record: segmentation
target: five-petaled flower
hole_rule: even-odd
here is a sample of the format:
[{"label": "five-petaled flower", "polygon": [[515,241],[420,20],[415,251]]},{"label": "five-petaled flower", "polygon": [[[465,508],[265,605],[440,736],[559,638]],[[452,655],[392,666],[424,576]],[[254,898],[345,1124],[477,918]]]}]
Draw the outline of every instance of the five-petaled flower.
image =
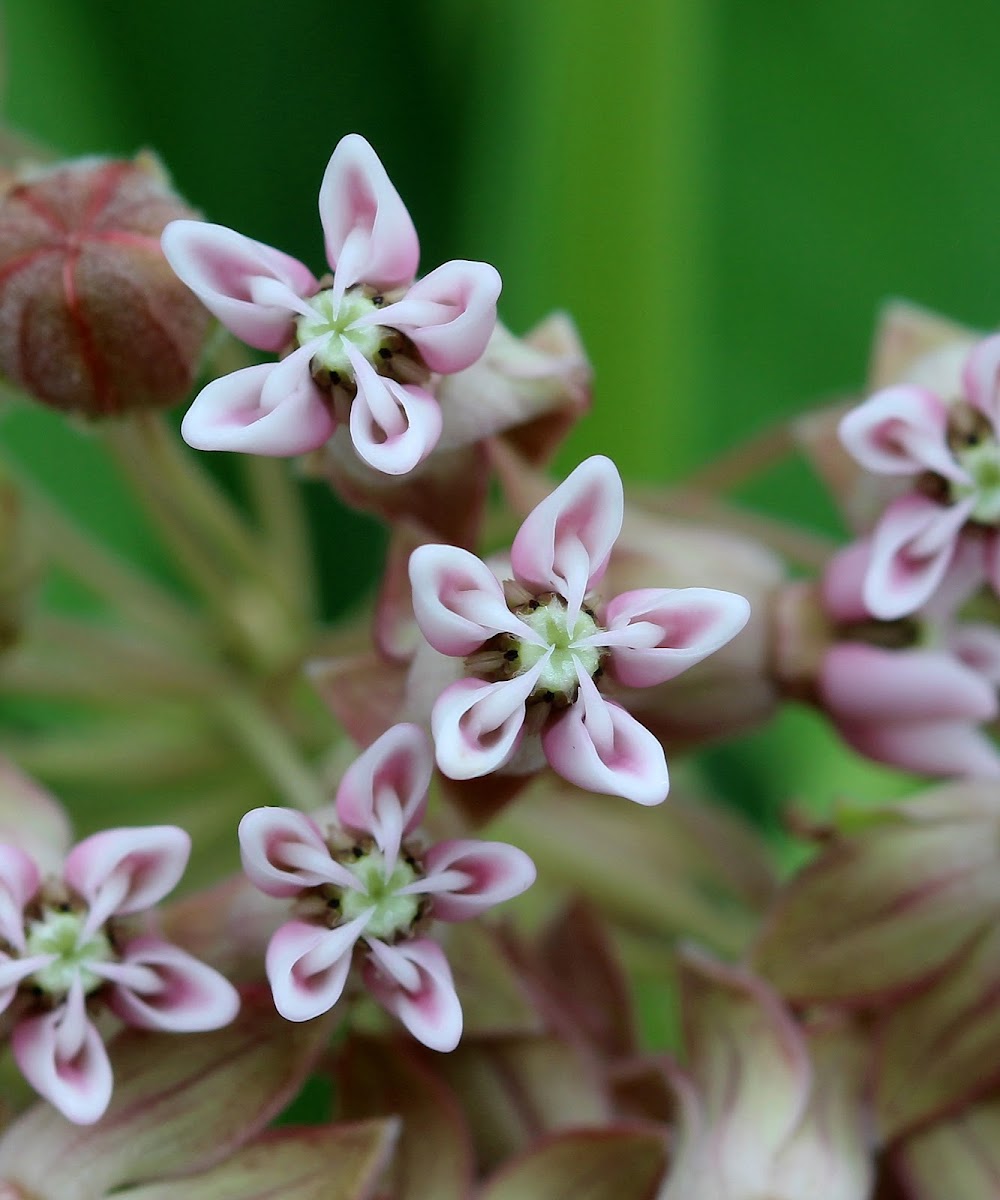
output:
[{"label": "five-petaled flower", "polygon": [[176,273],[231,332],[256,349],[289,352],[280,362],[245,368],[211,382],[195,400],[184,420],[182,434],[196,448],[284,456],[308,452],[324,445],[339,422],[346,421],[358,456],[377,470],[394,475],[408,473],[431,452],[441,432],[441,414],[433,392],[435,376],[459,372],[479,360],[493,331],[501,283],[497,271],[486,263],[453,260],[415,281],[420,246],[409,214],[372,147],[360,135],[348,135],[335,148],[320,188],[319,207],[331,276],[318,281],[306,266],[281,252],[221,226],[185,220],[170,223],[161,244]]},{"label": "five-petaled flower", "polygon": [[603,576],[623,522],[624,500],[621,479],[611,460],[597,455],[585,461],[526,517],[511,547],[510,566],[495,570],[465,550],[447,545],[421,545],[411,556],[409,566],[415,617],[427,642],[441,654],[465,659],[465,675],[442,691],[431,714],[439,768],[455,780],[480,777],[512,764],[529,734],[540,734],[545,758],[560,775],[584,789],[623,796],[648,806],[665,800],[669,784],[664,752],[656,738],[621,706],[603,695],[598,680],[642,688],[665,682],[729,642],[745,625],[751,609],[742,595],[708,588],[644,589],[623,593],[602,604],[591,593]]},{"label": "five-petaled flower", "polygon": [[1000,338],[1000,334],[976,343],[963,364],[961,398],[944,397],[927,388],[907,383],[884,388],[846,415],[840,425],[841,440],[850,454],[871,472],[910,481],[911,486],[888,505],[873,533],[871,557],[864,585],[864,599],[870,614],[889,621],[917,611],[934,592],[953,565],[960,542],[978,538],[984,542],[986,575],[994,590],[1000,593],[1000,400],[997,389],[1000,370]]},{"label": "five-petaled flower", "polygon": [[325,1013],[339,1000],[348,978],[356,944],[362,939],[368,949],[362,976],[369,993],[427,1046],[442,1051],[454,1049],[462,1033],[462,1013],[447,961],[439,945],[424,933],[432,920],[465,921],[526,890],[536,878],[533,863],[523,851],[502,843],[465,839],[444,841],[425,848],[415,834],[426,807],[434,756],[425,733],[414,724],[392,726],[350,766],[342,779],[330,817],[273,807],[254,809],[241,820],[239,835],[244,869],[253,884],[268,895],[294,900],[295,916],[272,935],[266,955],[266,970],[278,1012],[291,1021],[306,1021]]},{"label": "five-petaled flower", "polygon": [[102,1003],[126,1024],[139,1028],[171,1032],[209,1031],[229,1024],[240,1005],[236,991],[220,974],[184,951],[135,925],[131,918],[158,903],[181,880],[190,852],[189,836],[176,826],[105,830],[82,841],[68,853],[60,878],[44,878],[35,860],[16,845],[0,844],[0,1008],[13,1026],[12,1047],[16,1062],[29,1083],[74,1123],[91,1124],[103,1115],[113,1091],[112,1069],[100,1034],[90,1018],[89,1010]]}]

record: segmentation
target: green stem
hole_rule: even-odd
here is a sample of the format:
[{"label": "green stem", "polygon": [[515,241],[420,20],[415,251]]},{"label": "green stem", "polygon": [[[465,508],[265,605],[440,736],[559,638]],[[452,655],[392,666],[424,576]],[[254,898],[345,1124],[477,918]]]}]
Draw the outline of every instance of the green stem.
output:
[{"label": "green stem", "polygon": [[273,565],[273,581],[282,587],[296,613],[308,619],[314,615],[318,607],[313,555],[305,509],[300,488],[290,474],[286,462],[256,455],[246,455],[242,461],[250,499]]}]

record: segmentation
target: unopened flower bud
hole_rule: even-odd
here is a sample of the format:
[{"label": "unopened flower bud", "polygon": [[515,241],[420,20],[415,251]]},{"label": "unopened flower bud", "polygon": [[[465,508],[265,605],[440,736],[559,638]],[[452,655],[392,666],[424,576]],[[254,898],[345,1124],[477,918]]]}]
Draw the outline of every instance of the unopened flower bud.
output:
[{"label": "unopened flower bud", "polygon": [[193,214],[170,189],[156,160],[144,153],[132,161],[90,158],[64,163],[10,181],[0,199],[0,372],[38,400],[59,409],[99,416],[170,405],[185,397],[193,382],[210,314],[175,275],[160,250],[160,234],[168,221]]}]

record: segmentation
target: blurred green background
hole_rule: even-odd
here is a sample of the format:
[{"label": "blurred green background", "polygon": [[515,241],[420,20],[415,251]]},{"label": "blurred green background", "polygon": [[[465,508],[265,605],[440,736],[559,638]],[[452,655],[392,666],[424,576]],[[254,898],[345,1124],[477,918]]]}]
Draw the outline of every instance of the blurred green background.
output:
[{"label": "blurred green background", "polygon": [[[412,0],[363,5],[328,0],[138,3],[121,0],[11,0],[3,6],[8,122],[71,155],[158,150],[183,193],[209,217],[321,265],[315,193],[330,150],[342,134],[357,129],[373,142],[417,221],[426,269],[450,257],[486,258],[504,274],[502,316],[518,332],[557,306],[577,318],[597,371],[597,405],[562,456],[564,467],[597,450],[613,455],[627,478],[669,481],[746,435],[821,398],[860,386],[874,314],[885,296],[902,295],[977,325],[995,324],[1000,274],[1000,162],[993,134],[1000,126],[1000,15],[993,0],[839,0],[835,5],[681,0]],[[891,779],[842,753],[812,717],[791,712],[776,728],[705,757],[719,788],[750,808],[767,808],[800,791],[878,793]],[[2,438],[82,514],[130,553],[156,561],[144,529],[101,468],[99,454],[46,413],[18,412],[5,421]],[[338,554],[324,556],[328,608],[339,612],[370,585],[383,542],[374,523],[345,512],[316,489],[313,515]],[[748,493],[756,503],[830,527],[831,509],[803,467],[785,469]]]}]

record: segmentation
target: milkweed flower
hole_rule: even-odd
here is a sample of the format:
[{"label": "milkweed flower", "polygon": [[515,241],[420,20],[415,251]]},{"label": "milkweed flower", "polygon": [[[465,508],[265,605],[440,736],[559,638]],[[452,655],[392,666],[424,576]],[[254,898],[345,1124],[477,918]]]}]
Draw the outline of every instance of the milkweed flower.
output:
[{"label": "milkweed flower", "polygon": [[884,510],[873,532],[871,560],[864,581],[864,600],[870,614],[887,621],[913,613],[929,599],[952,567],[961,544],[981,539],[985,553],[985,574],[993,589],[1000,593],[1000,399],[997,380],[1000,373],[1000,334],[975,343],[962,364],[960,395],[948,395],[915,383],[903,383],[883,388],[845,416],[838,427],[842,444],[866,470],[902,483],[904,490]]},{"label": "milkweed flower", "polygon": [[76,1124],[90,1124],[101,1118],[112,1096],[112,1070],[103,1040],[90,1015],[102,1004],[128,1026],[167,1032],[216,1030],[233,1020],[239,1007],[238,993],[220,974],[176,946],[136,926],[132,919],[154,906],[177,885],[185,869],[190,851],[190,837],[177,826],[110,829],[89,837],[69,851],[61,873],[44,878],[36,860],[15,844],[0,844],[0,1010],[12,1028],[12,1051],[19,1068],[33,1088]]},{"label": "milkweed flower", "polygon": [[367,952],[361,975],[370,994],[431,1049],[451,1050],[459,1043],[462,1027],[461,1008],[444,951],[426,932],[431,920],[466,921],[526,890],[535,879],[534,864],[521,850],[506,844],[467,839],[449,840],[425,847],[415,834],[426,808],[434,754],[421,728],[404,724],[390,728],[352,764],[339,784],[331,821],[289,809],[268,807],[252,810],[240,821],[239,836],[243,867],[251,882],[266,895],[294,900],[295,918],[281,926],[271,938],[266,955],[266,969],[277,1010],[290,1021],[308,1021],[330,1010],[344,991],[357,943],[363,942]]},{"label": "milkweed flower", "polygon": [[494,267],[479,262],[451,261],[415,281],[420,246],[409,214],[372,147],[354,133],[341,140],[329,161],[320,190],[319,207],[331,276],[318,281],[306,266],[281,252],[221,226],[184,220],[171,223],[163,233],[163,250],[177,274],[230,331],[256,349],[289,352],[280,362],[248,367],[213,381],[197,396],[182,425],[182,435],[195,448],[287,456],[309,452],[325,444],[341,421],[347,424],[357,455],[377,470],[394,476],[410,471],[430,453],[440,436],[442,420],[432,377],[461,371],[479,360],[495,327],[500,278]]},{"label": "milkweed flower", "polygon": [[665,800],[670,782],[663,750],[657,738],[603,691],[607,681],[630,688],[651,687],[672,678],[729,642],[747,624],[750,608],[744,596],[708,588],[638,589],[601,603],[593,592],[603,577],[623,522],[624,500],[621,478],[611,460],[597,455],[585,461],[527,516],[514,540],[508,565],[489,566],[464,549],[439,544],[419,546],[409,560],[414,615],[425,640],[440,654],[464,660],[463,676],[446,687],[435,702],[431,718],[439,769],[455,780],[481,777],[508,766],[530,749],[527,735],[540,734],[543,756],[557,773],[586,790],[621,795],[647,806]]}]

